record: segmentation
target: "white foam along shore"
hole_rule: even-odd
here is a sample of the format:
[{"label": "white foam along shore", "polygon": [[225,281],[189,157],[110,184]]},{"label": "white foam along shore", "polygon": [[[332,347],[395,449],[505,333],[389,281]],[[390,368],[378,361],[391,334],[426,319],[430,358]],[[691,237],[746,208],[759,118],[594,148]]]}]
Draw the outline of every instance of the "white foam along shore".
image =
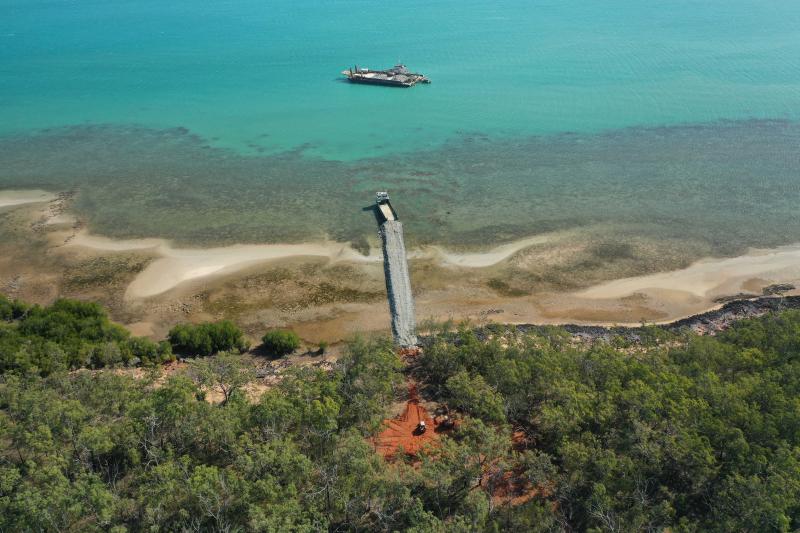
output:
[{"label": "white foam along shore", "polygon": [[10,206],[22,205],[32,203],[49,202],[56,198],[55,194],[42,190],[2,190],[0,193],[0,208]]},{"label": "white foam along shore", "polygon": [[716,297],[748,292],[748,282],[756,281],[762,284],[797,282],[800,278],[800,244],[780,247],[768,250],[760,249],[752,249],[745,255],[729,258],[709,258],[698,261],[684,269],[674,271],[621,279],[603,283],[580,292],[576,296],[591,299],[619,299],[638,293],[656,295],[663,298],[669,293],[671,298],[689,298],[712,299]]},{"label": "white foam along shore", "polygon": [[[229,274],[257,264],[283,259],[306,257],[320,257],[335,261],[345,261],[361,263],[382,261],[380,252],[373,250],[366,256],[353,249],[349,244],[327,241],[314,243],[294,244],[237,245],[215,248],[175,248],[167,240],[158,239],[115,240],[80,232],[70,241],[69,246],[80,246],[96,250],[108,251],[148,250],[159,256],[135,278],[126,291],[126,298],[131,299],[151,297],[165,292],[185,282],[215,275]],[[547,237],[534,237],[503,245],[483,253],[454,253],[440,247],[431,246],[411,254],[411,258],[434,258],[444,264],[473,268],[488,267],[503,261],[518,251],[544,241]]]}]

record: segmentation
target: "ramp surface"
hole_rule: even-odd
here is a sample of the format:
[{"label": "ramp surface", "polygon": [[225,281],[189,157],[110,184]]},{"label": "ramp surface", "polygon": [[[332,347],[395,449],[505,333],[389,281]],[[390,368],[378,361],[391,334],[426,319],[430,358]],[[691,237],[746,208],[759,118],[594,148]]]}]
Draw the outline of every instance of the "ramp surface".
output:
[{"label": "ramp surface", "polygon": [[386,220],[380,227],[380,232],[383,248],[385,277],[392,321],[392,332],[397,345],[404,347],[417,345],[415,311],[403,234],[403,227],[401,222],[396,220]]}]

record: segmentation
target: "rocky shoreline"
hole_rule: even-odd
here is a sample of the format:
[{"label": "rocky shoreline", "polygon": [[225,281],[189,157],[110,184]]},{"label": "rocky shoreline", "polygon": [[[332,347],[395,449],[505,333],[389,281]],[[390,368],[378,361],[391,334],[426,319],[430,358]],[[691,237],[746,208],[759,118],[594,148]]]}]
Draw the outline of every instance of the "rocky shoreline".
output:
[{"label": "rocky shoreline", "polygon": [[[718,332],[728,329],[731,325],[740,320],[761,316],[769,313],[795,309],[800,309],[800,296],[764,296],[732,301],[724,304],[721,308],[692,316],[666,324],[658,325],[661,329],[673,333],[680,333],[688,330],[701,335],[713,335]],[[648,328],[643,326],[635,327],[616,326],[612,327],[567,324],[559,326],[575,337],[585,341],[602,340],[609,341],[614,338],[621,337],[631,342],[636,342],[640,341]],[[527,324],[515,326],[519,332],[540,332],[545,333],[550,326]]]}]

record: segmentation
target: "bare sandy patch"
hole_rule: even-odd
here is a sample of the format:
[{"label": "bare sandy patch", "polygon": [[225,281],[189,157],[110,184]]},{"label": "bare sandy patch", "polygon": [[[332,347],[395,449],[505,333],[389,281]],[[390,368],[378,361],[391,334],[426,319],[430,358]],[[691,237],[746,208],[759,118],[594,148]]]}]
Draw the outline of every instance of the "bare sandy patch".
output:
[{"label": "bare sandy patch", "polygon": [[0,208],[10,206],[20,205],[34,203],[49,202],[56,198],[55,194],[42,190],[6,190],[0,191]]},{"label": "bare sandy patch", "polygon": [[318,243],[316,244],[282,245],[238,245],[221,248],[199,249],[178,249],[165,245],[158,248],[162,257],[154,261],[131,283],[126,292],[126,298],[144,298],[163,293],[178,285],[188,281],[213,276],[234,273],[255,264],[289,258],[310,257],[322,257],[332,261],[364,262],[371,259],[360,254],[349,246],[338,243]]},{"label": "bare sandy patch", "polygon": [[78,221],[76,217],[72,215],[64,213],[61,213],[46,219],[47,220],[43,223],[48,226],[65,225],[75,225]]},{"label": "bare sandy patch", "polygon": [[152,322],[141,321],[125,325],[132,335],[136,336],[145,337],[151,337],[155,336],[155,326]]},{"label": "bare sandy patch", "polygon": [[730,258],[709,258],[698,261],[683,269],[604,282],[587,289],[570,293],[539,295],[539,317],[529,315],[525,317],[541,323],[568,323],[607,325],[635,325],[644,322],[664,323],[720,308],[725,298],[746,295],[760,296],[765,287],[773,284],[784,283],[800,286],[800,245],[791,245],[769,250],[753,249],[744,255]]}]

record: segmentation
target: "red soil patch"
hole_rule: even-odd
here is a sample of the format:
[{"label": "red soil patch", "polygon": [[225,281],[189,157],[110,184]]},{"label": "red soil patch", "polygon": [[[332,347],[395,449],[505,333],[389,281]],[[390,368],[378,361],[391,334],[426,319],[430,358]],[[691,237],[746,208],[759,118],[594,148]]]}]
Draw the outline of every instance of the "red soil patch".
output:
[{"label": "red soil patch", "polygon": [[[404,412],[396,418],[384,421],[385,428],[374,440],[376,451],[388,459],[394,457],[401,447],[407,455],[416,455],[425,445],[438,440],[437,429],[438,423],[430,415],[425,408],[420,405],[415,386],[411,384],[409,388],[410,399],[406,404]],[[421,421],[425,421],[427,428],[423,434],[418,431],[418,426]]]},{"label": "red soil patch", "polygon": [[[491,497],[493,505],[497,507],[504,506],[516,506],[526,503],[535,497],[542,495],[542,491],[538,488],[531,485],[520,473],[507,471],[499,475],[499,479],[495,479],[493,484]],[[481,484],[488,483],[488,476],[485,476]]]},{"label": "red soil patch", "polygon": [[518,452],[522,452],[529,447],[531,443],[525,432],[522,430],[516,429],[512,434],[512,449]]},{"label": "red soil patch", "polygon": [[407,348],[401,348],[398,352],[399,357],[403,360],[417,358],[422,352],[421,348],[417,347],[409,347]]},{"label": "red soil patch", "polygon": [[[538,496],[546,496],[548,492],[545,488],[532,485],[526,478],[523,471],[518,469],[510,471],[498,471],[495,464],[486,469],[480,484],[491,489],[492,502],[494,506],[515,506],[524,504]],[[529,447],[531,443],[524,430],[516,429],[512,434],[512,451],[521,452]]]}]

